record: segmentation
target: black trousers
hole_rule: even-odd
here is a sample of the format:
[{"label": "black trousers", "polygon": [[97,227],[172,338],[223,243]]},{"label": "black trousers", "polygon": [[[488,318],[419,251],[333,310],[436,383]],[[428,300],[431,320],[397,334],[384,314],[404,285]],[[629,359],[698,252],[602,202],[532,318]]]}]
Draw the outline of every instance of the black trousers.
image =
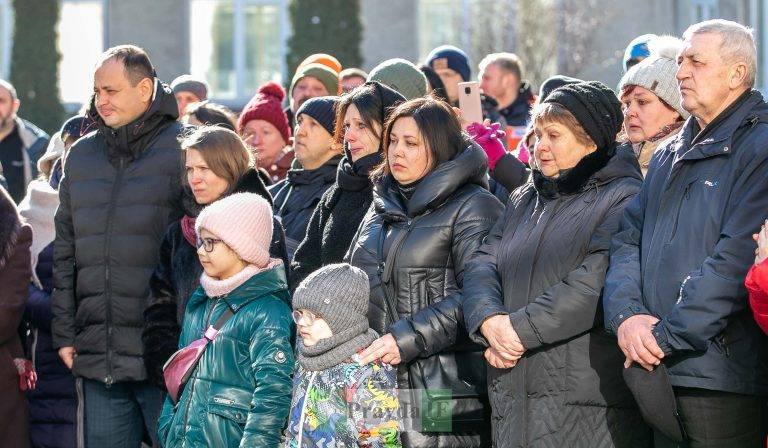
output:
[{"label": "black trousers", "polygon": [[655,431],[654,438],[656,448],[760,448],[767,446],[764,442],[766,409],[766,398],[746,395],[700,389],[675,387],[674,390],[678,409],[687,437],[684,442],[677,444]]}]

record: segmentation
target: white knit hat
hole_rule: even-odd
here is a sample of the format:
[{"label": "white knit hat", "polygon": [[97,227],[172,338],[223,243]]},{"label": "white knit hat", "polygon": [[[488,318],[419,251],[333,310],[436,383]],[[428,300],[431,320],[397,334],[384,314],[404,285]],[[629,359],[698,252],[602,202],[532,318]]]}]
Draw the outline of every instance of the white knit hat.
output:
[{"label": "white knit hat", "polygon": [[683,44],[683,40],[670,36],[660,36],[651,40],[648,44],[650,56],[634,66],[623,76],[619,84],[618,93],[620,98],[626,87],[634,85],[640,86],[652,92],[680,114],[686,120],[690,114],[682,106],[682,100],[676,79],[677,67],[676,57]]}]

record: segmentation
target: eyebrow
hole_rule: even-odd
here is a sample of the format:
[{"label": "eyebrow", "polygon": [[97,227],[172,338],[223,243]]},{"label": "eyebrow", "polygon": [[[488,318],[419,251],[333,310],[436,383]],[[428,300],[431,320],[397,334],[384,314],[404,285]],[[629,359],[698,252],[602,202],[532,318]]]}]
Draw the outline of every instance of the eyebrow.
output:
[{"label": "eyebrow", "polygon": [[408,138],[419,139],[419,137],[418,135],[414,135],[408,134],[399,135],[395,132],[391,132],[391,135],[394,135],[400,138]]}]

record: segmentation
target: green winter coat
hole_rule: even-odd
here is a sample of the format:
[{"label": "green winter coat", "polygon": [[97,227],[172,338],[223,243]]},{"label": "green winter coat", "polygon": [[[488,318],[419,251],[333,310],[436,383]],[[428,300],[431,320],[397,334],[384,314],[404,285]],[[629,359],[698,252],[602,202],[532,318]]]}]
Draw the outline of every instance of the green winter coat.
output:
[{"label": "green winter coat", "polygon": [[185,387],[177,405],[166,399],[159,421],[158,435],[165,448],[198,447],[279,447],[282,430],[285,424],[291,400],[291,377],[294,361],[291,343],[295,333],[291,316],[290,299],[283,265],[256,275],[227,295],[210,299],[200,286],[187,303],[179,345],[183,347],[200,338],[207,327],[215,322],[228,305],[235,313],[223,326],[215,339],[206,349],[195,371]]}]

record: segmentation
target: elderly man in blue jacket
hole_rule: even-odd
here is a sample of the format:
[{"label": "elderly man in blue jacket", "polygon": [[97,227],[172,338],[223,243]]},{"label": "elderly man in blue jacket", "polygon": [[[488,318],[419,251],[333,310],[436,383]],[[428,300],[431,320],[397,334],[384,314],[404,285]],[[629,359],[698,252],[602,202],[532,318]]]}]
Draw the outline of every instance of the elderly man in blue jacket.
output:
[{"label": "elderly man in blue jacket", "polygon": [[[754,88],[756,73],[756,49],[751,30],[739,24],[720,19],[694,24],[684,33],[685,45],[678,59],[678,78],[683,107],[692,114],[677,137],[661,145],[654,155],[643,188],[625,212],[621,229],[615,238],[604,293],[605,326],[616,333],[628,367],[634,362],[650,370],[663,362],[669,373],[682,426],[687,434],[687,446],[759,446],[768,384],[768,363],[766,339],[750,316],[744,278],[754,258],[755,245],[752,238],[768,214],[768,105]],[[657,433],[657,446],[666,446],[664,437]]]}]

